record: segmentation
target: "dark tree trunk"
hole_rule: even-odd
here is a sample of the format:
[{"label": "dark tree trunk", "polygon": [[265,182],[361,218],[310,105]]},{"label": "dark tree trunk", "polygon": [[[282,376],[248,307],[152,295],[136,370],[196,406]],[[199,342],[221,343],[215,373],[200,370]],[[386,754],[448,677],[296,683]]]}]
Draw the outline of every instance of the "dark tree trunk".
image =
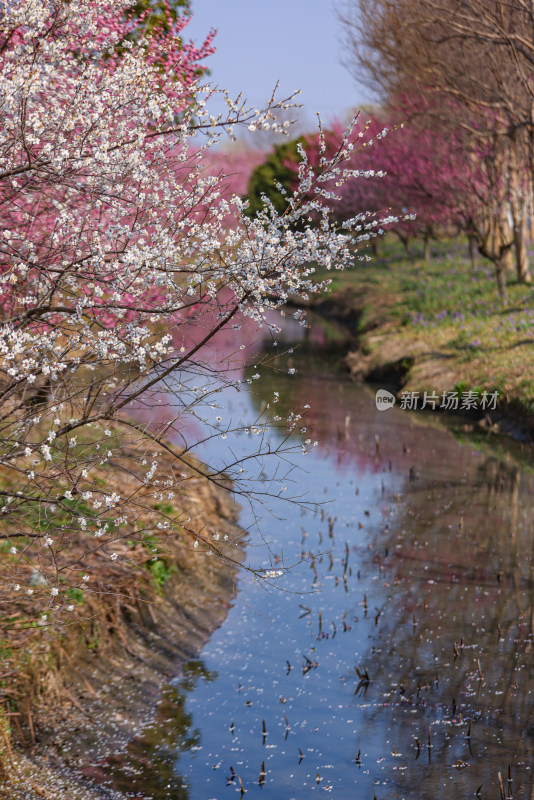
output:
[{"label": "dark tree trunk", "polygon": [[404,246],[406,251],[406,252],[410,257],[413,256],[413,252],[411,246],[411,240],[409,237],[402,234],[398,234],[400,240]]},{"label": "dark tree trunk", "polygon": [[476,240],[475,236],[469,235],[468,241],[469,249],[469,256],[472,270],[475,271],[477,266],[477,258],[478,252]]},{"label": "dark tree trunk", "polygon": [[431,252],[430,248],[431,240],[429,235],[425,235],[424,240],[424,260],[426,264],[430,263],[431,257]]}]

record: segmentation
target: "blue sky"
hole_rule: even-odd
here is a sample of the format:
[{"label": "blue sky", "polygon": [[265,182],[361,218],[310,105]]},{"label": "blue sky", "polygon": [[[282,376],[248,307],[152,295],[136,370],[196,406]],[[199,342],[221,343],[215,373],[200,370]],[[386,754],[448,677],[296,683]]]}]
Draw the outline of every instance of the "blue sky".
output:
[{"label": "blue sky", "polygon": [[371,100],[367,87],[358,86],[342,63],[341,27],[336,17],[332,0],[192,0],[193,19],[188,27],[189,37],[198,42],[210,28],[216,28],[218,32],[215,43],[218,51],[208,60],[214,82],[234,95],[241,90],[253,106],[260,107],[270,95],[274,84],[279,80],[284,97],[296,89],[302,89],[301,101],[304,106],[307,120],[312,126],[318,111],[325,122],[335,116],[344,117],[348,110]]}]

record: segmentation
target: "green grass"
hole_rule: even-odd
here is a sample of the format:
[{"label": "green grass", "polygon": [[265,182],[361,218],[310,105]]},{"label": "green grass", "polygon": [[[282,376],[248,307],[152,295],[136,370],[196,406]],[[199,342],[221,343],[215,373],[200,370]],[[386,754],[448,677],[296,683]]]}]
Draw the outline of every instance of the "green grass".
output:
[{"label": "green grass", "polygon": [[78,588],[74,587],[68,587],[65,592],[67,597],[71,599],[80,604],[84,602],[84,594],[82,590]]},{"label": "green grass", "polygon": [[[422,246],[411,258],[393,235],[380,241],[380,257],[365,263],[358,262],[352,271],[317,274],[319,278],[332,277],[330,302],[347,310],[347,304],[360,314],[359,323],[360,347],[376,367],[403,358],[414,358],[414,363],[407,372],[407,389],[412,391],[429,389],[450,390],[460,382],[466,389],[499,390],[504,402],[531,413],[534,409],[534,287],[517,283],[511,274],[508,279],[508,296],[505,304],[499,298],[492,264],[481,257],[475,271],[468,260],[466,242],[458,241],[433,243],[433,258],[427,265],[422,258]],[[433,356],[442,359],[445,386],[425,384],[425,375],[431,373],[423,364]],[[436,369],[432,373],[436,382]]]},{"label": "green grass", "polygon": [[160,557],[146,563],[146,568],[150,573],[153,584],[157,590],[161,590],[164,586],[178,570],[177,566],[169,562],[168,559]]}]

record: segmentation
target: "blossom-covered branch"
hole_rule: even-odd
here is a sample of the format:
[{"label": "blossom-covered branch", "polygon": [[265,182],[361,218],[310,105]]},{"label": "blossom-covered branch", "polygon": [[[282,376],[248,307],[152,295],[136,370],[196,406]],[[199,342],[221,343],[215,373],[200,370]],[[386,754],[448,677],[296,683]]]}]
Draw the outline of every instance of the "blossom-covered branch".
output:
[{"label": "blossom-covered branch", "polygon": [[[0,390],[0,464],[5,485],[0,503],[5,539],[10,546],[8,578],[12,591],[35,593],[29,581],[35,569],[47,617],[66,619],[73,613],[68,591],[97,585],[96,557],[115,563],[131,557],[155,530],[170,536],[194,535],[196,548],[215,555],[218,532],[194,531],[183,511],[163,512],[161,508],[178,496],[185,498],[191,481],[199,474],[226,487],[230,476],[238,493],[261,501],[282,491],[272,484],[259,490],[238,460],[216,469],[200,468],[186,439],[187,419],[196,421],[211,408],[218,389],[236,382],[227,365],[210,360],[209,345],[223,330],[238,333],[247,320],[276,331],[271,312],[281,308],[290,294],[309,295],[327,284],[313,280],[316,267],[341,269],[353,263],[355,245],[377,229],[377,220],[363,211],[339,226],[331,207],[339,186],[360,173],[349,165],[357,129],[351,125],[333,154],[319,138],[320,168],[312,168],[304,151],[286,213],[279,214],[269,202],[254,220],[245,215],[246,202],[229,192],[225,170],[213,170],[209,157],[213,144],[239,126],[286,131],[275,116],[295,100],[278,101],[274,94],[260,111],[226,96],[227,113],[213,118],[206,109],[212,89],[199,79],[199,64],[211,47],[211,35],[200,49],[183,42],[186,20],[178,18],[155,32],[141,27],[134,37],[121,0],[15,0],[4,6],[0,27]],[[259,445],[252,451],[254,465],[295,448],[287,439],[273,449],[267,440],[265,415],[250,428]],[[235,428],[228,419],[209,426],[210,436],[227,436]],[[280,422],[287,434],[300,423],[298,409]],[[154,413],[164,393],[170,412],[163,421]],[[166,454],[164,475],[158,453]],[[208,133],[199,145],[198,132]]]}]

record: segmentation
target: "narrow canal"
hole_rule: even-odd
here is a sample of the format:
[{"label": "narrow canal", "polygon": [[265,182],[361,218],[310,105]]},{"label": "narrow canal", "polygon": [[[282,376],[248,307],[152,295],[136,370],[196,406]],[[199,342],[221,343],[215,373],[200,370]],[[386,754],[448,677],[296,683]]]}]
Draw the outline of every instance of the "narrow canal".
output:
[{"label": "narrow canal", "polygon": [[[308,507],[274,501],[260,515],[261,538],[254,530],[251,510],[243,508],[240,524],[251,533],[246,557],[251,566],[272,569],[292,565],[290,570],[266,585],[243,572],[234,605],[197,660],[186,664],[180,677],[164,691],[154,723],[120,756],[103,765],[109,783],[129,797],[158,800],[220,800],[240,794],[271,800],[296,800],[329,794],[337,800],[477,798],[500,798],[499,772],[506,797],[534,797],[533,552],[534,477],[526,449],[457,436],[460,421],[375,408],[374,391],[352,383],[336,365],[336,359],[311,345],[280,358],[256,380],[216,401],[246,425],[271,401],[271,414],[287,415],[289,409],[311,406],[296,436],[320,443],[295,461],[301,469],[289,475],[288,493],[305,491]],[[229,443],[216,436],[199,455],[217,460]],[[233,438],[231,446],[238,455],[250,450],[251,432]],[[280,402],[272,406],[273,391],[279,392]],[[244,377],[257,373],[252,364]]]}]

